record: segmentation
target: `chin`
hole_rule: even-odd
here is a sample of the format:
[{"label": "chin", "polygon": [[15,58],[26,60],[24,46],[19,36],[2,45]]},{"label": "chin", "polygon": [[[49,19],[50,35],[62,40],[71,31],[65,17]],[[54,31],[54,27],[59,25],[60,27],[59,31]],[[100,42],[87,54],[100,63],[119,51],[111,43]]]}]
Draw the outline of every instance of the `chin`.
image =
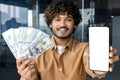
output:
[{"label": "chin", "polygon": [[67,39],[71,37],[72,33],[67,35],[63,35],[62,33],[62,35],[58,35],[53,32],[54,36],[60,39]]},{"label": "chin", "polygon": [[57,38],[62,39],[67,39],[71,37],[69,36],[56,36]]}]

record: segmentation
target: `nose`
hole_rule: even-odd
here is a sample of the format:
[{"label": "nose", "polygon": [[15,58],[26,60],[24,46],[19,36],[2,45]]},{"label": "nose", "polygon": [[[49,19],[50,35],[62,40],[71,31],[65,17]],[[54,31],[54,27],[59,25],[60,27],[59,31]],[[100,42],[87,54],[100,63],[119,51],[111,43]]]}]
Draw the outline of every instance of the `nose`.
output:
[{"label": "nose", "polygon": [[60,24],[60,26],[66,26],[66,24],[65,20],[62,20]]}]

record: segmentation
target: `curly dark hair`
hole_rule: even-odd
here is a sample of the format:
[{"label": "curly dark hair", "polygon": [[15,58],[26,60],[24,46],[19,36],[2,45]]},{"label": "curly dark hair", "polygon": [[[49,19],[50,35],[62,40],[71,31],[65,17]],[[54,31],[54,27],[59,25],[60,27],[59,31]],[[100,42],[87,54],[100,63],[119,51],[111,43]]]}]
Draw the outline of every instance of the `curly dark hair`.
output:
[{"label": "curly dark hair", "polygon": [[67,13],[67,15],[71,15],[73,18],[75,26],[77,26],[81,21],[82,20],[81,15],[79,11],[79,9],[74,3],[69,1],[70,2],[66,1],[58,1],[60,2],[50,4],[46,9],[44,13],[45,13],[44,18],[45,16],[45,20],[48,26],[50,25],[52,21],[55,17],[56,16],[60,14],[64,14]]}]

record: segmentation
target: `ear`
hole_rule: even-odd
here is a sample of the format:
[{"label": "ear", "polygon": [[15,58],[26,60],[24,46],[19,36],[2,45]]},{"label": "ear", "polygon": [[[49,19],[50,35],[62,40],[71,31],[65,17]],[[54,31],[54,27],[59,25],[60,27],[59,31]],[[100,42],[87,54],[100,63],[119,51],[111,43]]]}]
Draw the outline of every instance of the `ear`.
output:
[{"label": "ear", "polygon": [[52,28],[52,25],[50,23],[49,27]]},{"label": "ear", "polygon": [[76,26],[73,27],[76,28]]}]

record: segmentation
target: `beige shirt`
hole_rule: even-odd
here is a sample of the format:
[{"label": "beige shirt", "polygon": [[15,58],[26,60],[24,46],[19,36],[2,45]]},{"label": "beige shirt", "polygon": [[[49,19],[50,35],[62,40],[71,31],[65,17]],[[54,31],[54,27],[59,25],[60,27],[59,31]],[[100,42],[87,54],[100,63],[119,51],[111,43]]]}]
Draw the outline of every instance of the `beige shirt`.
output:
[{"label": "beige shirt", "polygon": [[72,38],[70,39],[64,49],[62,54],[60,56],[58,53],[57,46],[55,42],[54,37],[52,37],[53,43],[54,41],[54,46],[49,49],[43,54],[38,57],[35,61],[36,64],[38,69],[38,74],[40,77],[40,79],[38,80],[86,80],[86,72],[92,76],[93,77],[100,77],[94,73],[93,72],[89,70],[88,66],[88,62],[87,59],[83,58],[83,54],[88,48],[88,43],[79,42],[75,40]]},{"label": "beige shirt", "polygon": [[[57,46],[55,42],[54,37],[52,37],[52,40],[54,44],[54,46],[49,49],[43,54],[39,56],[35,59],[35,64],[37,65],[38,73],[39,78],[35,80],[86,80],[86,72],[92,76],[93,77],[97,77],[99,78],[105,76],[103,75],[98,75],[93,72],[94,71],[89,70],[88,63],[88,59],[84,58],[83,55],[88,49],[88,43],[80,42],[77,41],[72,38],[70,39],[64,48],[64,50],[63,50],[61,55],[58,53]],[[22,79],[22,78],[21,76],[21,80],[24,80],[26,79]]]}]

